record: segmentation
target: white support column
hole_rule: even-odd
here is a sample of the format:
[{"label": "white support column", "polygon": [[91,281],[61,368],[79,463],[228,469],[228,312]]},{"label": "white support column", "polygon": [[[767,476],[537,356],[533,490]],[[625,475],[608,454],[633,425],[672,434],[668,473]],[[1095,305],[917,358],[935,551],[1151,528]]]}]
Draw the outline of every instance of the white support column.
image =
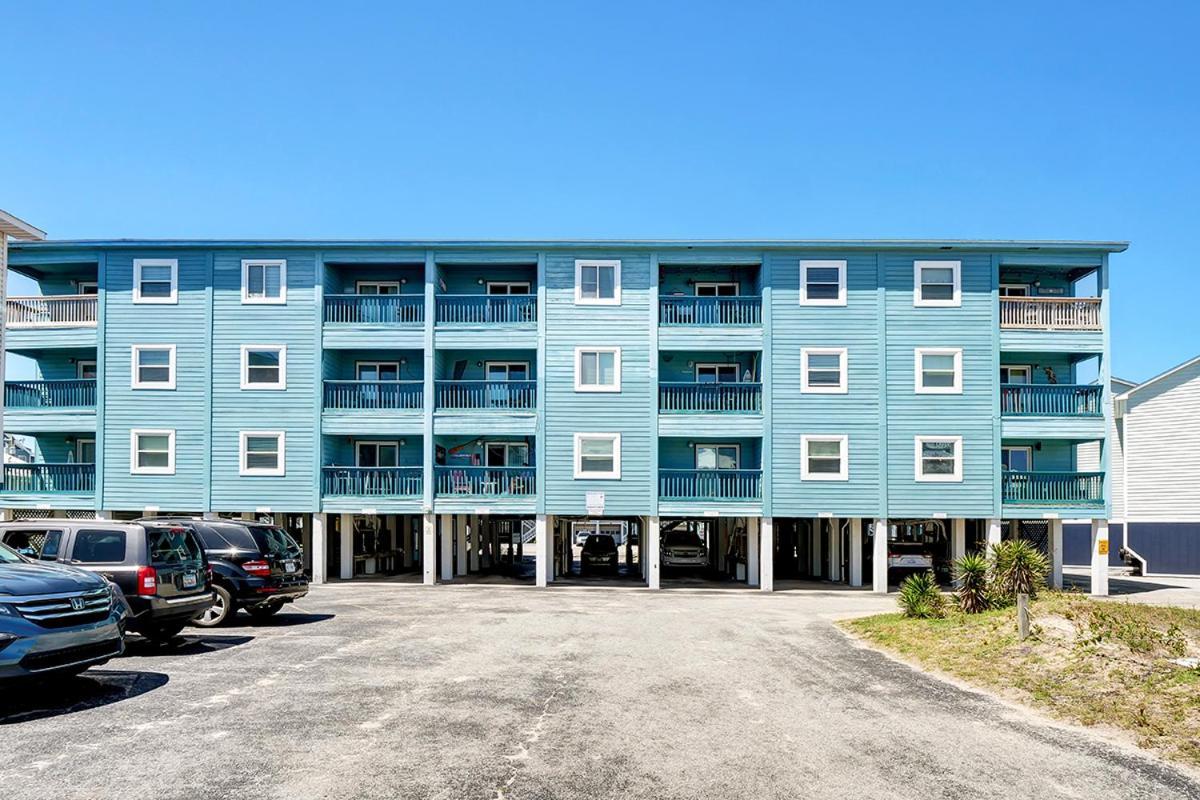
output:
[{"label": "white support column", "polygon": [[467,575],[468,557],[467,526],[468,517],[465,515],[455,515],[456,535],[457,544],[456,563],[456,575],[463,576]]},{"label": "white support column", "polygon": [[352,579],[354,562],[353,553],[353,515],[344,513],[340,515],[339,528],[340,548],[339,577],[344,580]]},{"label": "white support column", "polygon": [[822,575],[823,561],[824,519],[819,518],[813,521],[811,539],[811,561],[810,566],[812,575],[819,580]]},{"label": "white support column", "polygon": [[988,524],[986,541],[987,543],[987,549],[989,553],[993,546],[1000,543],[1002,539],[1002,521],[999,519],[989,519]]},{"label": "white support column", "polygon": [[760,586],[759,529],[759,518],[749,517],[746,524],[747,558],[747,584],[752,587]]},{"label": "white support column", "polygon": [[423,584],[431,587],[436,583],[436,564],[435,557],[437,546],[436,516],[431,513],[423,513],[422,518],[422,538],[421,557]]},{"label": "white support column", "polygon": [[[219,520],[220,518],[218,513],[214,512],[205,512],[201,515],[203,520]],[[103,512],[98,512],[98,517],[98,518],[102,518],[99,514]]]},{"label": "white support column", "polygon": [[317,584],[327,583],[327,515],[323,513],[313,513],[312,518],[312,538],[311,567],[312,583]]},{"label": "white support column", "polygon": [[888,521],[884,519],[876,519],[874,523],[873,550],[873,592],[886,594],[888,590]]},{"label": "white support column", "polygon": [[449,581],[453,579],[453,515],[443,513],[440,517],[440,545],[441,549],[440,558],[440,577],[442,581]]},{"label": "white support column", "polygon": [[476,574],[480,568],[480,550],[479,515],[472,515],[468,517],[470,525],[469,548],[468,571]]},{"label": "white support column", "polygon": [[544,514],[537,514],[535,520],[535,564],[536,586],[545,588],[553,579],[552,575],[553,567],[553,553],[552,518]]},{"label": "white support column", "polygon": [[656,590],[661,588],[661,572],[659,551],[660,547],[660,520],[658,516],[648,517],[642,544],[645,552],[644,562],[645,566],[644,573],[646,577],[648,588]]},{"label": "white support column", "polygon": [[763,517],[760,523],[760,590],[766,592],[773,592],[774,564],[774,553],[775,547],[773,517]]},{"label": "white support column", "polygon": [[1061,519],[1050,519],[1049,524],[1049,546],[1051,566],[1051,587],[1060,591],[1063,587],[1063,523]]},{"label": "white support column", "polygon": [[[0,508],[0,522],[7,522],[13,520],[13,510],[6,508]],[[1,240],[0,242],[0,246],[4,246]]]},{"label": "white support column", "polygon": [[1108,521],[1103,519],[1092,520],[1091,539],[1091,581],[1090,596],[1108,596],[1109,592],[1108,568],[1109,554],[1109,528]]},{"label": "white support column", "polygon": [[829,544],[830,580],[836,583],[843,579],[841,572],[841,522],[840,518],[829,519]]},{"label": "white support column", "polygon": [[113,512],[109,510],[97,510],[95,513],[95,518],[98,520],[113,520]]},{"label": "white support column", "polygon": [[855,517],[850,520],[849,551],[849,586],[854,587],[861,587],[863,583],[863,558],[862,535],[862,519]]},{"label": "white support column", "polygon": [[955,518],[951,520],[951,560],[955,563],[966,554],[966,520],[963,518]]}]

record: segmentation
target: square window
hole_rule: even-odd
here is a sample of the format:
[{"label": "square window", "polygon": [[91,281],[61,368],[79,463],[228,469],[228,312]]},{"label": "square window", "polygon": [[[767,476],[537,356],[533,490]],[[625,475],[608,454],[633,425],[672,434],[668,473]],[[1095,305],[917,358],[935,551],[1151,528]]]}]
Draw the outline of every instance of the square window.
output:
[{"label": "square window", "polygon": [[961,261],[914,261],[914,306],[943,307],[957,307],[961,305]]},{"label": "square window", "polygon": [[581,392],[620,392],[620,370],[621,352],[620,348],[592,348],[583,347],[575,349],[576,357],[575,390]]},{"label": "square window", "polygon": [[848,353],[846,348],[801,348],[801,393],[848,393],[847,369]]},{"label": "square window", "polygon": [[962,348],[918,348],[914,350],[915,372],[915,392],[919,394],[962,394]]},{"label": "square window", "polygon": [[266,389],[281,390],[286,388],[286,347],[279,345],[243,345],[242,351],[241,389]]},{"label": "square window", "polygon": [[285,474],[284,466],[285,460],[284,449],[285,433],[280,431],[242,431],[240,435],[240,475],[257,475],[280,476]]},{"label": "square window", "polygon": [[846,274],[847,262],[843,260],[801,260],[800,265],[800,304],[818,306],[847,306],[846,285]]},{"label": "square window", "polygon": [[915,466],[916,480],[926,482],[962,482],[962,436],[917,436],[915,440],[915,450],[916,462]]},{"label": "square window", "polygon": [[132,389],[175,389],[175,359],[176,349],[175,345],[132,345]]},{"label": "square window", "polygon": [[242,304],[286,304],[286,260],[242,260]]},{"label": "square window", "polygon": [[844,435],[828,436],[806,435],[801,437],[802,452],[801,457],[801,480],[848,480],[848,437]]},{"label": "square window", "polygon": [[172,475],[175,471],[174,463],[175,447],[175,431],[170,429],[159,430],[135,429],[131,431],[131,474],[159,474]]},{"label": "square window", "polygon": [[621,305],[621,285],[620,274],[621,262],[617,260],[577,260],[575,264],[576,272],[576,296],[575,301],[577,305]]},{"label": "square window", "polygon": [[176,259],[134,259],[134,268],[133,302],[140,304],[177,304],[177,287],[178,263]]},{"label": "square window", "polygon": [[620,479],[620,434],[610,433],[576,433],[575,438],[575,478],[589,478]]}]

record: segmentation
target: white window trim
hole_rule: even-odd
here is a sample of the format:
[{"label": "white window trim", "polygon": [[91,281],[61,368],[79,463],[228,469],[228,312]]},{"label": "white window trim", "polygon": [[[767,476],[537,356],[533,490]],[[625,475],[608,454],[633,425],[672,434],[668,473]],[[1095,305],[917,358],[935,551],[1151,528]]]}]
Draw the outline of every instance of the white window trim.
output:
[{"label": "white window trim", "polygon": [[721,369],[726,369],[733,368],[734,374],[734,380],[728,383],[724,383],[718,379],[712,385],[729,385],[729,383],[741,383],[742,365],[735,362],[696,362],[693,368],[693,379],[695,383],[700,383],[699,377],[701,369],[708,368],[712,368],[717,372],[718,376]]},{"label": "white window trim", "polygon": [[[504,296],[502,295],[491,295],[491,288],[494,286],[504,286],[510,289],[514,286],[523,286],[526,290],[526,294],[532,294],[532,285],[530,281],[487,281],[485,285],[485,291],[488,296]],[[511,295],[511,291],[505,293]]]},{"label": "white window trim", "polygon": [[[800,260],[800,280],[799,301],[800,305],[815,306],[847,306],[847,260]],[[807,294],[807,270],[819,268],[838,268],[838,295],[837,299],[809,298]]]},{"label": "white window trim", "polygon": [[[694,284],[694,296],[700,296],[699,292],[702,287],[709,287],[717,289],[723,286],[732,286],[735,290],[734,296],[740,296],[740,281],[699,281]],[[715,295],[719,297],[723,295]]]},{"label": "white window trim", "polygon": [[[148,389],[171,390],[176,389],[176,344],[136,344],[131,346],[131,389]],[[139,354],[145,350],[164,350],[168,351],[169,356],[168,363],[168,380],[164,382],[145,382],[140,380],[139,371]]]},{"label": "white window trim", "polygon": [[[76,281],[75,284],[76,294],[80,295],[91,294],[98,294],[98,281]],[[89,293],[84,290],[88,287],[95,289],[95,291]]]},{"label": "white window trim", "polygon": [[[961,261],[955,260],[916,260],[914,264],[914,279],[913,302],[914,307],[961,307]],[[924,300],[921,296],[922,272],[926,269],[944,269],[951,268],[953,276],[953,297],[949,300]]]},{"label": "white window trim", "polygon": [[[135,259],[133,263],[133,297],[132,302],[136,304],[178,304],[178,259]],[[145,297],[141,296],[142,274],[143,267],[158,267],[167,266],[171,268],[171,292],[169,296],[161,298],[153,297]]]},{"label": "white window trim", "polygon": [[400,281],[378,280],[358,280],[355,284],[355,293],[361,295],[363,286],[375,286],[377,289],[384,286],[397,288],[396,295],[400,294],[401,285]]},{"label": "white window trim", "polygon": [[[962,379],[963,375],[962,360],[962,348],[919,347],[914,349],[914,376],[915,394],[962,394]],[[923,358],[927,355],[949,355],[954,357],[954,382],[952,386],[946,387],[924,387],[923,382]]]},{"label": "white window trim", "polygon": [[[277,391],[286,389],[286,345],[262,344],[241,345],[241,358],[240,389],[245,390],[262,390]],[[257,383],[250,383],[248,372],[248,353],[252,350],[277,350],[279,354],[279,381],[273,384]]]},{"label": "white window trim", "polygon": [[1022,283],[1000,283],[999,285],[1000,289],[1022,289],[1025,291],[1025,295],[1008,295],[1006,296],[1027,297],[1031,295],[1031,288],[1030,284]]},{"label": "white window trim", "polygon": [[[801,394],[848,394],[848,348],[801,348]],[[836,386],[809,386],[808,355],[840,355],[840,383]]]},{"label": "white window trim", "polygon": [[91,365],[92,371],[98,375],[97,368],[97,361],[90,359],[76,361],[76,367],[77,379],[84,379],[83,374],[87,365]]},{"label": "white window trim", "polygon": [[[161,475],[175,475],[175,429],[130,429],[130,474]],[[138,446],[138,436],[164,436],[168,436],[168,463],[166,467],[139,467],[137,462]]]},{"label": "white window trim", "polygon": [[1033,376],[1032,365],[1026,364],[1000,364],[1000,371],[1008,370],[1011,378],[1012,371],[1017,370],[1022,370],[1026,373],[1027,380],[1026,384],[1015,384],[1001,380],[1001,386],[1010,385],[1015,386],[1028,385],[1032,385]]},{"label": "white window trim", "polygon": [[1004,451],[1012,451],[1017,450],[1026,452],[1027,456],[1027,461],[1030,471],[1034,471],[1034,457],[1033,459],[1034,447],[1027,445],[1006,445],[1001,447],[1002,455]]},{"label": "white window trim", "polygon": [[[400,461],[400,442],[397,438],[396,440],[357,440],[354,442],[355,462],[355,467],[362,467],[361,460],[361,453],[360,448],[364,445],[375,447],[377,456],[379,446],[394,446],[397,451],[397,462]],[[398,462],[397,466],[401,465]]]},{"label": "white window trim", "polygon": [[76,463],[93,463],[95,462],[83,462],[81,457],[83,448],[86,443],[91,443],[94,450],[96,441],[95,438],[80,438],[76,440],[76,446],[74,451]]},{"label": "white window trim", "polygon": [[[285,305],[287,301],[287,259],[243,259],[241,263],[242,267],[242,304]],[[264,297],[260,298],[250,297],[248,291],[248,275],[250,266],[262,266],[266,267],[277,266],[280,270],[280,295],[276,298]]]},{"label": "white window trim", "polygon": [[[286,436],[284,431],[255,431],[239,431],[239,474],[243,476],[284,476],[286,472],[286,460],[285,456]],[[247,441],[248,437],[277,437],[278,445],[278,466],[274,468],[249,468],[248,463]]]},{"label": "white window trim", "polygon": [[[528,463],[531,446],[529,442],[520,440],[488,440],[483,442],[482,453],[482,459],[484,468],[491,466],[494,468],[529,468],[529,464],[523,465],[508,465],[509,447],[525,448],[525,459]],[[505,457],[505,464],[500,466],[490,465],[487,464],[488,451],[492,446],[499,446],[504,447]]]},{"label": "white window trim", "polygon": [[[608,305],[617,306],[621,305],[621,260],[614,260],[576,259],[575,264],[575,305]],[[583,267],[612,267],[614,271],[614,298],[583,298],[581,293],[582,289],[581,275]]]},{"label": "white window trim", "polygon": [[[801,435],[801,479],[807,481],[848,481],[848,435]],[[838,442],[840,446],[840,470],[836,473],[811,473],[809,467],[809,446],[810,442]]]},{"label": "white window trim", "polygon": [[[693,454],[693,468],[698,471],[711,471],[715,472],[724,471],[734,471],[741,470],[741,447],[740,443],[703,442],[698,442],[694,445]],[[701,468],[698,463],[698,457],[699,451],[702,447],[706,447],[716,449],[733,447],[736,452],[736,466],[730,469],[724,469],[718,466],[711,468]]]},{"label": "white window trim", "polygon": [[[575,348],[575,373],[574,388],[576,392],[603,393],[621,393],[621,348],[605,346],[581,346]],[[582,377],[581,361],[584,353],[613,353],[615,383],[607,384],[585,385],[581,383]]]},{"label": "white window trim", "polygon": [[504,366],[506,369],[506,376],[505,381],[513,380],[507,377],[511,371],[511,366],[519,366],[524,367],[527,377],[523,380],[528,381],[532,380],[529,376],[531,375],[530,362],[518,360],[513,361],[495,360],[484,361],[484,381],[489,381],[496,380],[487,376],[493,366]]},{"label": "white window trim", "polygon": [[[924,435],[914,437],[915,455],[915,481],[920,482],[962,482],[962,466],[963,462],[962,441],[962,436],[951,436]],[[927,476],[922,473],[922,447],[923,443],[932,441],[947,441],[955,443],[954,473],[947,475],[935,475]]]},{"label": "white window trim", "polygon": [[[355,381],[365,380],[358,377],[361,368],[365,366],[370,366],[375,368],[377,372],[381,372],[383,367],[394,367],[397,375],[397,381],[399,381],[400,369],[400,365],[399,361],[355,361]],[[389,382],[381,380],[377,379],[377,382]]]},{"label": "white window trim", "polygon": [[[608,480],[621,478],[621,433],[592,432],[590,433],[574,433],[574,478],[588,480]],[[581,468],[582,459],[581,444],[583,439],[610,439],[613,443],[613,471],[607,473],[583,472]]]}]

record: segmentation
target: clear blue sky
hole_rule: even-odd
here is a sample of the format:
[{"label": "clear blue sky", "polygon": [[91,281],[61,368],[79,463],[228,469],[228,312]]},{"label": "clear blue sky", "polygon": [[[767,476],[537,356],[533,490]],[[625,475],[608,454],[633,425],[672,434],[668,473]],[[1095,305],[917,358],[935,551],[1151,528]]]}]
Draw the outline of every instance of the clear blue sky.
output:
[{"label": "clear blue sky", "polygon": [[1132,240],[1131,250],[1114,258],[1114,373],[1141,380],[1200,352],[1197,273],[1193,261],[1200,218],[1200,70],[1196,56],[1200,3],[978,3],[557,3],[292,3],[12,3],[5,6],[0,34],[6,116],[0,127],[0,206],[61,237],[461,237],[665,236],[1102,238]]}]

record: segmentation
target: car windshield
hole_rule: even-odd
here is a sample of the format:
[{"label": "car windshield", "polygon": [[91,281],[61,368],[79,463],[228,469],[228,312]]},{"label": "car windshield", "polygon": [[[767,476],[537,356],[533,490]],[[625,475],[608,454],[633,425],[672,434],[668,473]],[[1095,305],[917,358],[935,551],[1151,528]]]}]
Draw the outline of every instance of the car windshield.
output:
[{"label": "car windshield", "polygon": [[700,546],[702,543],[699,538],[695,533],[683,531],[673,531],[667,533],[664,537],[663,542],[665,546]]},{"label": "car windshield", "polygon": [[186,528],[172,528],[147,528],[148,544],[151,563],[157,565],[169,565],[197,563],[202,561],[202,552],[196,537]]},{"label": "car windshield", "polygon": [[594,535],[589,535],[584,545],[584,549],[590,551],[598,551],[611,550],[615,549],[615,542],[612,536],[606,535]]},{"label": "car windshield", "polygon": [[209,549],[220,549],[233,548],[251,551],[257,551],[259,546],[247,527],[235,524],[221,523],[205,525],[210,537],[214,534],[224,541]]},{"label": "car windshield", "polygon": [[261,552],[281,556],[294,556],[300,554],[300,548],[292,537],[283,529],[275,527],[251,527],[250,531],[258,545]]},{"label": "car windshield", "polygon": [[0,563],[10,564],[13,563],[21,563],[26,560],[3,544],[0,544]]}]

